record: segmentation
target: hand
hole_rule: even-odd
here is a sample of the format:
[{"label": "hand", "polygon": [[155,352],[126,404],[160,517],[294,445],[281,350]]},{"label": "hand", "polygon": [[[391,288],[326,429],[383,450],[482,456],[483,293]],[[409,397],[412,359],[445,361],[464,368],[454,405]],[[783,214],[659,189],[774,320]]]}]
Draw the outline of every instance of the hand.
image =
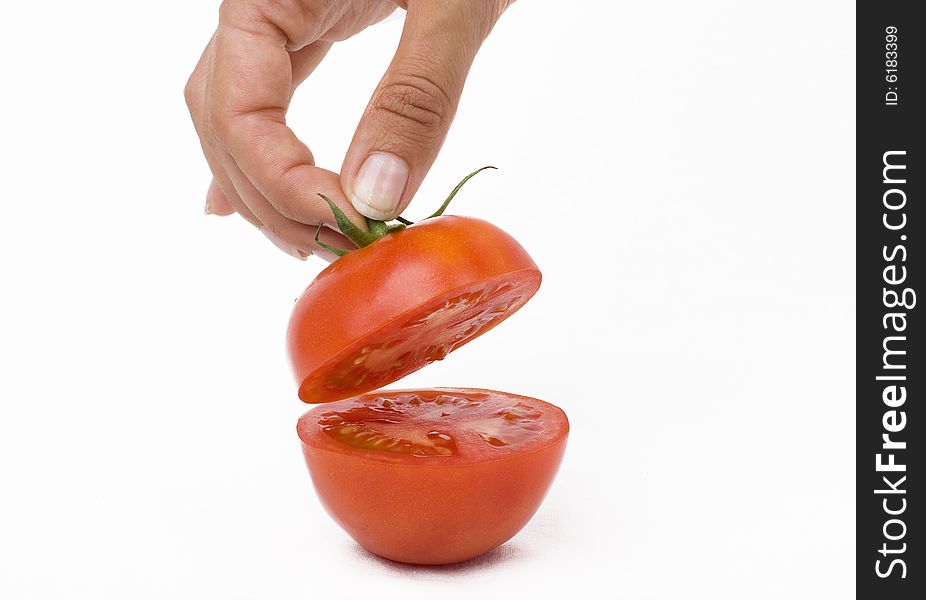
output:
[{"label": "hand", "polygon": [[[330,209],[317,193],[328,195],[357,225],[366,228],[364,216],[382,220],[394,219],[408,205],[439,151],[456,110],[468,71],[479,47],[511,0],[225,0],[220,9],[219,25],[186,85],[185,98],[213,177],[206,199],[206,213],[224,215],[236,212],[260,229],[281,249],[303,260],[312,252],[332,261],[335,257],[315,244],[316,231],[322,226],[321,242],[348,249],[353,245],[337,232]],[[398,5],[408,10],[398,50],[363,114],[339,174],[316,167],[311,152],[286,125],[286,113],[295,88],[311,74],[334,42],[346,39],[388,16]]]}]

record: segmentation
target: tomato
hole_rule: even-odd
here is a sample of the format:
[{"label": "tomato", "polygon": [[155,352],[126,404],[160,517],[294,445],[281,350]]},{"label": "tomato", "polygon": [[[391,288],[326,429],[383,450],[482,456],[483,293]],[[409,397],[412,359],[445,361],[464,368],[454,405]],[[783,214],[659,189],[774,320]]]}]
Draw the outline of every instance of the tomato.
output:
[{"label": "tomato", "polygon": [[521,246],[502,230],[480,219],[441,215],[448,202],[471,175],[467,176],[432,217],[410,227],[368,220],[369,232],[355,227],[327,197],[340,229],[358,249],[330,249],[342,257],[325,269],[298,298],[290,319],[287,335],[288,352],[303,402],[328,403],[304,414],[297,427],[311,478],[325,509],[363,548],[388,559],[419,564],[442,564],[469,560],[507,541],[527,523],[542,501],[559,467],[569,430],[566,416],[559,408],[536,399],[490,390],[446,388],[371,392],[445,356],[499,324],[525,304],[540,286],[541,272]]},{"label": "tomato", "polygon": [[554,478],[565,449],[569,426],[564,411],[544,401],[508,393],[479,389],[437,388],[417,390],[384,390],[314,408],[300,418],[297,429],[312,482],[325,509],[359,544],[374,554],[393,560],[418,564],[445,564],[471,559],[507,541],[523,527],[537,510]]},{"label": "tomato", "polygon": [[507,233],[483,220],[458,216],[440,216],[390,234],[350,252],[327,267],[303,292],[293,309],[287,334],[288,353],[299,387],[299,398],[308,403],[328,402],[377,389],[439,359],[491,329],[521,307],[537,290],[541,281],[540,271],[525,250]]}]

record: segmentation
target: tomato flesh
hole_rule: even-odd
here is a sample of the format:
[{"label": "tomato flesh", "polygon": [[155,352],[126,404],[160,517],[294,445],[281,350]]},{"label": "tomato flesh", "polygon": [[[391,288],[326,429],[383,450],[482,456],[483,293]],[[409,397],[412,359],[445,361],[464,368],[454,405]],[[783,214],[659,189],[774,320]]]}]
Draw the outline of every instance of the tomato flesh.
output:
[{"label": "tomato flesh", "polygon": [[465,291],[459,291],[412,311],[397,322],[390,323],[366,338],[356,341],[339,356],[317,370],[303,381],[300,392],[305,398],[323,397],[329,394],[352,394],[358,389],[377,389],[423,367],[432,362],[442,360],[453,350],[495,326],[521,307],[532,294],[531,280],[513,276],[481,282]]},{"label": "tomato flesh", "polygon": [[384,390],[314,408],[300,419],[297,428],[312,481],[326,510],[358,543],[371,552],[390,559],[419,564],[443,564],[471,559],[507,541],[527,523],[542,501],[559,467],[569,431],[565,414],[554,405],[532,398],[485,389],[438,388],[422,390]]}]

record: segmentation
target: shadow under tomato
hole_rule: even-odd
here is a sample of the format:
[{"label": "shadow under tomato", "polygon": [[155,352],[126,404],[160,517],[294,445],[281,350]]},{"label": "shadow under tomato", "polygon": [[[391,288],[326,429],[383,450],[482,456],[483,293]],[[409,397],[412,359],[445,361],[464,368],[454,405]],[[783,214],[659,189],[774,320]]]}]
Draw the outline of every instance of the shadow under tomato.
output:
[{"label": "shadow under tomato", "polygon": [[405,576],[409,575],[437,579],[450,578],[488,571],[524,559],[527,553],[523,547],[515,542],[509,542],[473,559],[463,562],[444,565],[416,565],[393,561],[376,555],[355,544],[353,548],[355,555],[364,562],[375,565],[388,572]]}]

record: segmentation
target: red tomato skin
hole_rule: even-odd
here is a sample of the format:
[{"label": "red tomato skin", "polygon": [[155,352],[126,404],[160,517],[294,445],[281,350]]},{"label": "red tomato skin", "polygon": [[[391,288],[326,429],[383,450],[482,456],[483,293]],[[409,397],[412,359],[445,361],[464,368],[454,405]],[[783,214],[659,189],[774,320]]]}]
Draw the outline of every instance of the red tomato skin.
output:
[{"label": "red tomato skin", "polygon": [[[287,350],[302,400],[311,403],[327,402],[358,394],[375,388],[361,388],[348,393],[331,393],[317,389],[302,389],[307,377],[357,342],[416,308],[470,286],[496,278],[514,278],[525,282],[529,292],[524,302],[540,287],[541,275],[537,266],[519,243],[499,228],[483,220],[460,216],[442,216],[413,226],[385,237],[364,248],[353,251],[333,263],[318,275],[297,300],[290,319],[287,334]],[[468,342],[492,327],[487,327]]]},{"label": "red tomato skin", "polygon": [[301,432],[303,454],[317,494],[327,512],[358,544],[376,555],[399,562],[427,565],[448,564],[470,560],[506,542],[523,528],[539,508],[558,471],[567,444],[568,426],[564,412],[544,402],[561,416],[560,432],[548,443],[521,453],[510,453],[501,458],[468,462],[416,459],[401,463],[377,460],[354,454],[323,449],[326,443],[315,443]]}]

